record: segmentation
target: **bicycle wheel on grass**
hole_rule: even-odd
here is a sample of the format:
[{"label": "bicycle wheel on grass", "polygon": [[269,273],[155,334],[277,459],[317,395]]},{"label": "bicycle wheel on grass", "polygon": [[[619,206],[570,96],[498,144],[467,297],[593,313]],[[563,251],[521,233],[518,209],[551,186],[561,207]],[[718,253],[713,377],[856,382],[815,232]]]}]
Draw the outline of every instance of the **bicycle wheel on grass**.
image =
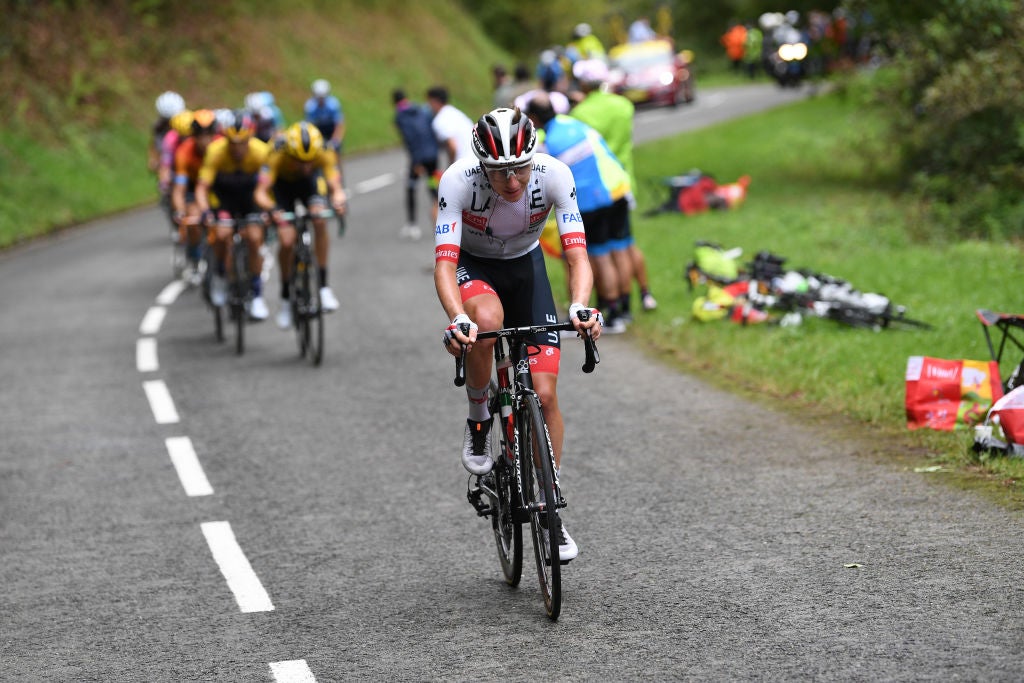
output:
[{"label": "bicycle wheel on grass", "polygon": [[516,506],[513,502],[514,497],[518,495],[513,468],[505,456],[505,447],[503,443],[504,424],[499,411],[498,404],[493,392],[495,384],[492,380],[491,402],[493,421],[490,435],[492,450],[496,461],[492,473],[496,496],[494,500],[494,512],[491,518],[498,556],[506,582],[511,586],[517,586],[521,580],[523,553],[521,524],[516,518]]},{"label": "bicycle wheel on grass", "polygon": [[556,528],[557,523],[552,452],[545,423],[538,398],[534,395],[528,395],[520,415],[519,433],[520,459],[525,497],[528,510],[539,581],[547,614],[552,620],[556,620],[560,612],[561,598],[560,569],[558,533],[544,533]]}]

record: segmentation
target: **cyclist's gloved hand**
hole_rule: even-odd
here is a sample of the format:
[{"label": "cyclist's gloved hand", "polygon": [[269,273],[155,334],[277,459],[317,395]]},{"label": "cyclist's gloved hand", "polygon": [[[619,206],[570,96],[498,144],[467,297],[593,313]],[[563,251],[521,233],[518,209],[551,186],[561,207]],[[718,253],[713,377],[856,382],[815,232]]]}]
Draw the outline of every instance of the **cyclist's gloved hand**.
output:
[{"label": "cyclist's gloved hand", "polygon": [[208,227],[213,226],[215,219],[215,215],[214,211],[210,209],[207,209],[201,213],[201,220],[203,224]]},{"label": "cyclist's gloved hand", "polygon": [[[588,329],[593,339],[599,338],[604,324],[603,316],[598,309],[588,307],[579,303],[572,303],[569,308],[569,315],[570,319],[579,334],[585,329]],[[579,316],[580,311],[586,311],[588,314],[588,320],[582,321]]]},{"label": "cyclist's gloved hand", "polygon": [[[470,344],[475,340],[478,327],[465,312],[457,315],[446,329],[442,340],[445,346],[451,353],[456,354],[461,350],[461,346],[465,344]],[[463,332],[461,325],[468,325],[468,334]]]}]

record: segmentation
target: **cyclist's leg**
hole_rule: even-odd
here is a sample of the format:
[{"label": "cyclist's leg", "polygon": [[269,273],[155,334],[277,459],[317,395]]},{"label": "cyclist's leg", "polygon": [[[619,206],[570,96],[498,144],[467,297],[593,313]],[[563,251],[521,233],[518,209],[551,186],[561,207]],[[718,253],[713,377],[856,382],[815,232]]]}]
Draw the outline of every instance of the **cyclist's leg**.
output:
[{"label": "cyclist's leg", "polygon": [[[483,331],[502,328],[504,316],[502,303],[493,289],[483,280],[472,280],[467,288],[463,283],[461,289],[467,314]],[[466,365],[467,393],[475,391],[485,396],[490,380],[493,361],[493,352],[494,340],[488,340],[475,343],[467,356]]]},{"label": "cyclist's leg", "polygon": [[250,277],[259,278],[262,272],[263,260],[260,247],[263,245],[263,229],[261,224],[253,218],[246,222],[243,232],[243,239],[247,242],[249,261],[248,265]]},{"label": "cyclist's leg", "polygon": [[280,272],[281,294],[282,299],[288,299],[294,256],[294,248],[297,237],[297,232],[293,223],[281,223],[277,225],[278,245],[278,263]]}]

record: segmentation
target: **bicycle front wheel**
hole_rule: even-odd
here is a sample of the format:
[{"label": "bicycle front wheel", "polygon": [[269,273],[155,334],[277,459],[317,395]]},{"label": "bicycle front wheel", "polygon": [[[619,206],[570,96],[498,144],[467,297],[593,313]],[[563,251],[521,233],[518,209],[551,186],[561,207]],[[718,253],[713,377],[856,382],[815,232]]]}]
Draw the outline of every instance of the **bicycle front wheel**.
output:
[{"label": "bicycle front wheel", "polygon": [[231,304],[234,317],[236,338],[236,354],[241,356],[244,352],[245,341],[244,334],[247,315],[246,306],[246,300],[249,289],[248,257],[247,246],[242,240],[235,244],[233,255],[233,266],[232,299]]},{"label": "bicycle front wheel", "polygon": [[311,363],[315,366],[319,366],[322,362],[324,338],[323,311],[321,307],[320,292],[319,270],[310,263],[308,270],[308,285],[309,290],[307,315],[308,343]]},{"label": "bicycle front wheel", "polygon": [[492,394],[491,407],[493,420],[490,435],[492,449],[495,459],[495,465],[492,471],[495,494],[492,524],[499,560],[506,582],[514,587],[519,584],[522,572],[523,549],[521,524],[516,518],[518,488],[516,484],[514,465],[507,457],[504,434],[506,425],[500,414],[496,398],[493,393],[496,383],[492,382]]},{"label": "bicycle front wheel", "polygon": [[300,358],[306,357],[310,345],[309,341],[310,335],[308,321],[306,316],[309,309],[309,292],[310,286],[308,268],[308,261],[304,260],[301,254],[297,253],[293,268],[291,300],[293,324],[295,328]]},{"label": "bicycle front wheel", "polygon": [[520,412],[518,435],[525,504],[529,516],[539,581],[547,614],[553,620],[558,619],[561,603],[561,585],[558,534],[548,532],[557,528],[558,521],[551,445],[539,400],[535,395],[531,394],[526,397]]}]

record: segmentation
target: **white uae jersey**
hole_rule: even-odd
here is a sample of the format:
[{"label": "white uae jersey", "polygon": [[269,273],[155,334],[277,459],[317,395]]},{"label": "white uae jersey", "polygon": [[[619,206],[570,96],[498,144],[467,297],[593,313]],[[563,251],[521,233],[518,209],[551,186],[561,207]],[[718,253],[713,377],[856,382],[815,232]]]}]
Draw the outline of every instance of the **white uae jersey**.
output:
[{"label": "white uae jersey", "polygon": [[544,153],[536,153],[532,159],[533,169],[525,191],[518,201],[510,203],[499,196],[492,188],[477,158],[461,159],[450,166],[441,177],[438,193],[438,215],[435,230],[435,259],[457,262],[461,248],[479,258],[512,259],[526,254],[537,246],[549,214],[553,210],[563,250],[586,247],[584,227],[577,204],[574,177],[566,164]]}]

